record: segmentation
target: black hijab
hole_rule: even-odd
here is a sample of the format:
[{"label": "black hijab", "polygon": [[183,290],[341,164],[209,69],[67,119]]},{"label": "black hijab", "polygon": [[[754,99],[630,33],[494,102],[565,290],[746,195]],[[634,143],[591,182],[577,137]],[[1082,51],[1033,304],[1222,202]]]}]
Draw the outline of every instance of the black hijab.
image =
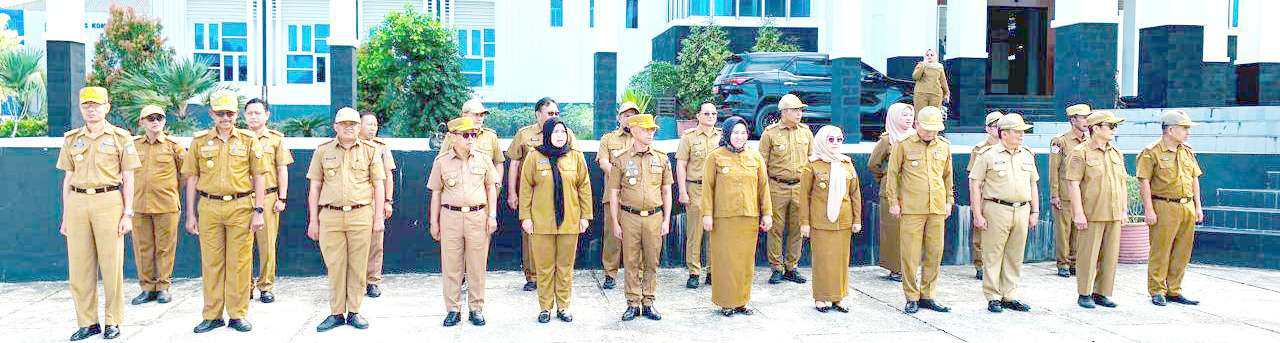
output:
[{"label": "black hijab", "polygon": [[723,131],[719,146],[724,147],[728,150],[735,153],[740,153],[745,149],[745,145],[740,148],[735,148],[731,142],[731,138],[734,127],[741,123],[745,128],[750,129],[745,120],[738,116],[732,116],[726,119],[722,125],[722,131]]},{"label": "black hijab", "polygon": [[[562,177],[558,163],[558,159],[566,154],[569,150],[570,145],[567,139],[564,145],[560,147],[555,147],[552,143],[551,134],[557,126],[565,126],[565,124],[557,117],[550,117],[543,123],[542,132],[542,144],[535,149],[550,160],[554,194],[552,201],[555,205],[555,213],[557,228],[563,224],[564,216],[563,204],[565,203]],[[568,131],[566,126],[565,133],[567,135]]]}]

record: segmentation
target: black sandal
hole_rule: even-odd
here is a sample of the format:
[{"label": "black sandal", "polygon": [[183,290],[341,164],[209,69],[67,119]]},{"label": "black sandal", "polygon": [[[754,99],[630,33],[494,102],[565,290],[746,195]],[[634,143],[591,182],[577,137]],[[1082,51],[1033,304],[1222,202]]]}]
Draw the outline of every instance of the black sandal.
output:
[{"label": "black sandal", "polygon": [[732,317],[735,312],[735,310],[730,308],[723,308],[718,312],[722,315],[726,317]]},{"label": "black sandal", "polygon": [[849,313],[849,309],[840,305],[838,302],[834,302],[830,307],[834,310],[838,312],[845,313]]},{"label": "black sandal", "polygon": [[751,309],[744,306],[741,306],[734,309],[734,312],[741,314],[750,316],[754,314],[754,310]]}]

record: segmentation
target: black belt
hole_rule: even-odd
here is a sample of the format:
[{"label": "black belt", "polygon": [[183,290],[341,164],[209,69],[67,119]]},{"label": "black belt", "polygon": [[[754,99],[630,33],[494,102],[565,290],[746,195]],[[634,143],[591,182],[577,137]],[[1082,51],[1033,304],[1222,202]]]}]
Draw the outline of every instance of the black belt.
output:
[{"label": "black belt", "polygon": [[1175,203],[1184,204],[1190,203],[1193,199],[1189,197],[1183,198],[1166,198],[1158,196],[1152,195],[1152,199],[1158,200]]},{"label": "black belt", "polygon": [[474,206],[456,206],[445,204],[440,205],[444,208],[451,210],[465,213],[482,210],[486,208],[486,204],[482,204]]},{"label": "black belt", "polygon": [[366,204],[362,204],[343,206],[338,206],[330,205],[327,204],[318,206],[322,209],[327,209],[340,211],[344,212],[348,212],[357,209],[367,206]]},{"label": "black belt", "polygon": [[997,199],[984,199],[987,201],[993,202],[995,203],[1004,205],[1017,208],[1017,207],[1021,207],[1026,205],[1030,203],[1031,202],[1010,202]]},{"label": "black belt", "polygon": [[801,181],[797,179],[789,180],[782,179],[775,177],[770,176],[770,180],[771,179],[780,183],[788,185],[795,185],[797,184]]},{"label": "black belt", "polygon": [[113,185],[100,188],[95,188],[85,189],[72,186],[70,188],[74,191],[78,193],[88,194],[92,195],[93,194],[109,192],[119,190],[121,186],[119,185]]},{"label": "black belt", "polygon": [[211,194],[201,191],[197,191],[198,195],[206,198],[215,200],[230,201],[251,195],[255,192],[247,192],[239,193],[231,195],[215,195]]},{"label": "black belt", "polygon": [[647,217],[659,213],[661,213],[660,208],[649,209],[647,210],[638,209],[627,206],[619,206],[623,211],[644,217]]},{"label": "black belt", "polygon": [[702,181],[700,180],[685,180],[689,183],[696,184],[702,184]]},{"label": "black belt", "polygon": [[270,194],[278,192],[279,188],[277,187],[270,187],[272,188],[267,188],[265,191],[266,194]]}]

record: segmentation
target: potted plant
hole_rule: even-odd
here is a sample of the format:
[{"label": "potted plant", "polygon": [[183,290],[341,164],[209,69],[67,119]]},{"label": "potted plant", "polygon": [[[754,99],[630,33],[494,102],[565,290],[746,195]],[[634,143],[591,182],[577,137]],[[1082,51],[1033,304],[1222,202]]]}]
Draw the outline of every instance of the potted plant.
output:
[{"label": "potted plant", "polygon": [[1140,190],[1140,180],[1133,176],[1127,176],[1128,209],[1126,222],[1121,227],[1120,244],[1118,259],[1120,263],[1133,264],[1147,263],[1150,251],[1149,228],[1145,223],[1145,209]]}]

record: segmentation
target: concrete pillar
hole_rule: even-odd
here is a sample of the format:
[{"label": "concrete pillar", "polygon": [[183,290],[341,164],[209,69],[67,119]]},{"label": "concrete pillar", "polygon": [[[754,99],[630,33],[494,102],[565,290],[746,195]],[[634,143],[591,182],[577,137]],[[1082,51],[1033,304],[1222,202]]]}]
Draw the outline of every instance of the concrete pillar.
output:
[{"label": "concrete pillar", "polygon": [[619,1],[599,1],[595,3],[596,19],[593,34],[594,45],[593,62],[593,131],[597,138],[618,127],[616,113],[618,93],[617,88],[618,71],[617,66],[617,54],[619,47],[620,23],[623,18]]},{"label": "concrete pillar", "polygon": [[331,73],[329,81],[330,85],[330,114],[334,114],[339,109],[343,107],[354,107],[357,96],[356,61],[355,51],[359,43],[356,35],[357,21],[356,14],[358,9],[356,0],[331,0],[329,4],[330,46]]},{"label": "concrete pillar", "polygon": [[938,13],[936,0],[897,0],[893,1],[877,1],[874,6],[889,6],[891,22],[884,25],[896,31],[885,33],[898,36],[888,57],[886,64],[886,73],[889,77],[910,80],[915,64],[921,61],[926,50],[932,49],[941,56],[938,50]]},{"label": "concrete pillar", "polygon": [[1204,18],[1202,13],[1191,9],[1204,7],[1204,0],[1136,0],[1135,5],[1136,25],[1139,32],[1138,43],[1138,102],[1145,107],[1194,107],[1206,105],[1205,94],[1203,90]]},{"label": "concrete pillar", "polygon": [[1056,110],[1064,112],[1066,107],[1078,103],[1085,103],[1098,109],[1114,108],[1117,96],[1118,28],[1119,17],[1117,0],[1075,0],[1055,2],[1054,11],[1055,19],[1050,23],[1054,30],[1055,45],[1054,60],[1054,101]]},{"label": "concrete pillar", "polygon": [[[863,42],[862,23],[846,18],[861,18],[864,4],[863,0],[828,1],[829,6],[827,22],[827,32],[820,32],[825,46],[829,47],[829,54],[832,62],[831,103],[831,124],[840,127],[845,134],[846,140],[855,140],[862,136],[861,113],[862,48]],[[873,139],[875,133],[870,133]]]},{"label": "concrete pillar", "polygon": [[986,45],[988,12],[986,0],[949,0],[947,8],[947,30],[946,55],[943,61],[951,90],[950,118],[965,126],[981,126],[986,112],[984,96],[988,70],[988,54]]},{"label": "concrete pillar", "polygon": [[1280,9],[1280,2],[1268,0],[1239,0],[1239,15],[1240,25],[1239,29],[1238,52],[1236,63],[1237,85],[1237,100],[1240,104],[1273,106],[1280,105],[1280,45],[1274,43],[1274,38],[1280,35],[1280,22],[1273,17]]},{"label": "concrete pillar", "polygon": [[57,8],[58,14],[48,16],[46,26],[47,87],[49,132],[50,137],[60,137],[66,131],[84,124],[78,108],[78,92],[86,83],[85,43],[88,38],[85,27],[85,5],[83,1],[68,1],[50,2],[50,8]]},{"label": "concrete pillar", "polygon": [[1208,106],[1227,106],[1235,103],[1235,75],[1228,53],[1228,23],[1230,11],[1231,0],[1204,0],[1201,4],[1204,23],[1204,33],[1202,75],[1203,105]]}]

